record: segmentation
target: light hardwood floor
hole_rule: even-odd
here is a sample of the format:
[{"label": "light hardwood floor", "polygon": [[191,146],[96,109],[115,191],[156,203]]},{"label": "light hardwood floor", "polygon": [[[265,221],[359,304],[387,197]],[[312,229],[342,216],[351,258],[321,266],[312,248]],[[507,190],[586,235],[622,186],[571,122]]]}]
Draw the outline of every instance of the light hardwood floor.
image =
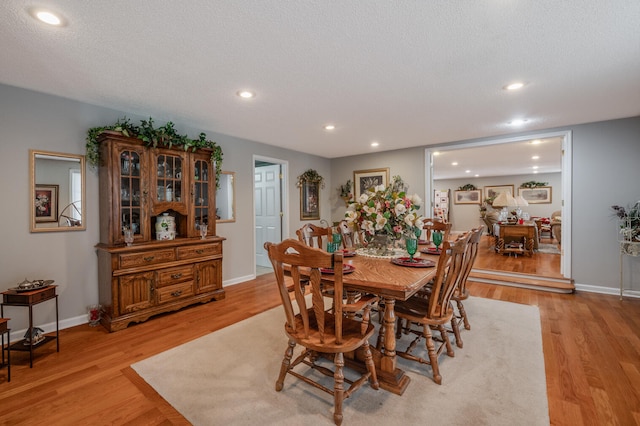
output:
[{"label": "light hardwood floor", "polygon": [[[6,369],[0,370],[0,425],[74,425],[79,424],[152,425],[189,424],[186,420],[167,403],[129,367],[133,363],[249,317],[279,304],[276,286],[271,275],[266,273],[255,280],[227,287],[227,299],[159,316],[148,321],[111,334],[100,327],[78,326],[61,331],[60,353],[55,353],[55,344],[39,348],[32,370],[29,366],[28,353],[12,352],[12,382],[6,383]],[[589,293],[561,294],[484,284],[469,283],[471,294],[475,296],[539,306],[541,316],[550,418],[553,425],[599,425],[612,424],[627,425],[640,424],[640,300],[620,300],[616,297]]]}]

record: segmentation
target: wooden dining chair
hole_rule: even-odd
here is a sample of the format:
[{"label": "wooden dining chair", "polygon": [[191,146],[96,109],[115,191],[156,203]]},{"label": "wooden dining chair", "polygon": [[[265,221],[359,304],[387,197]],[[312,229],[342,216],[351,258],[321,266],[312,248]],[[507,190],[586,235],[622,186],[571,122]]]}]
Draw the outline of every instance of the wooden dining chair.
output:
[{"label": "wooden dining chair", "polygon": [[342,238],[342,245],[343,249],[355,249],[359,243],[359,240],[357,230],[349,226],[348,222],[345,220],[343,220],[338,223],[337,228]]},{"label": "wooden dining chair", "polygon": [[422,226],[426,233],[426,241],[431,241],[431,233],[434,231],[440,231],[443,233],[443,237],[442,241],[447,241],[449,240],[451,228],[452,224],[441,221],[439,219],[429,218],[423,221],[424,225]]},{"label": "wooden dining chair", "polygon": [[[433,373],[433,380],[438,384],[442,384],[442,377],[439,369],[438,358],[446,348],[447,355],[454,357],[454,352],[444,325],[450,323],[454,312],[451,301],[459,276],[462,272],[464,256],[470,235],[468,232],[464,237],[460,238],[451,244],[446,240],[443,244],[443,248],[438,261],[436,275],[430,292],[426,298],[416,295],[405,301],[396,301],[395,312],[397,319],[397,338],[400,338],[403,332],[418,336],[403,351],[396,349],[396,355],[406,359],[430,365]],[[428,359],[423,358],[413,353],[419,341],[424,338]],[[433,338],[432,329],[439,330],[440,339]]]},{"label": "wooden dining chair", "polygon": [[[287,373],[334,396],[334,423],[339,426],[343,420],[342,408],[343,400],[349,397],[368,380],[372,388],[378,389],[379,385],[368,339],[374,334],[374,327],[367,318],[362,321],[345,317],[343,313],[356,311],[363,308],[357,304],[345,304],[343,300],[343,257],[341,252],[329,253],[292,239],[288,239],[278,244],[267,242],[264,246],[273,267],[286,319],[284,330],[289,339],[275,387],[277,392],[282,390]],[[344,362],[344,353],[350,353],[362,347],[365,360],[366,370],[354,381],[345,380],[343,372]],[[333,312],[328,312],[321,289],[321,285],[323,269],[333,270]],[[312,369],[326,376],[334,376],[334,388],[330,389],[307,375]],[[334,370],[318,364],[321,355],[333,355]],[[285,273],[291,276],[295,283],[294,288],[295,298],[290,298],[285,281]],[[300,280],[308,280],[310,297],[305,297],[300,285]],[[303,347],[302,353],[294,359],[294,350],[298,344]],[[300,363],[310,367],[303,371],[294,370]],[[294,303],[298,309],[296,314]],[[345,389],[345,381],[349,386]]]},{"label": "wooden dining chair", "polygon": [[470,325],[463,303],[469,296],[469,292],[467,288],[467,281],[478,254],[478,248],[483,232],[483,226],[471,230],[464,257],[463,270],[459,277],[452,299],[456,304],[457,312],[455,312],[452,318],[451,325],[456,341],[456,345],[461,348],[463,347],[463,342],[460,336],[460,322],[462,321],[466,330],[470,330]]},{"label": "wooden dining chair", "polygon": [[303,242],[308,246],[322,249],[326,248],[327,242],[331,240],[333,233],[332,227],[322,227],[309,223],[295,231],[299,241]]}]

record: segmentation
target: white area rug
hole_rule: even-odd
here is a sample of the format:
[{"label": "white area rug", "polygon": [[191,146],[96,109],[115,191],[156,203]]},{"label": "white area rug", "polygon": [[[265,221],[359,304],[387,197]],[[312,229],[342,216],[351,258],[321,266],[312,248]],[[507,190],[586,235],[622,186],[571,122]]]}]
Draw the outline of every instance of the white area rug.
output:
[{"label": "white area rug", "polygon": [[[455,347],[455,358],[444,355],[440,358],[443,384],[438,386],[431,380],[429,367],[399,358],[399,367],[408,372],[411,382],[402,397],[383,390],[375,391],[366,384],[343,404],[344,425],[421,425],[439,423],[450,425],[549,425],[549,419],[539,311],[537,307],[471,297],[465,304],[472,326],[470,331],[463,331],[464,349]],[[333,397],[289,375],[281,392],[275,392],[275,383],[287,343],[283,328],[284,316],[283,309],[279,307],[132,365],[133,369],[194,425],[333,425]]]}]

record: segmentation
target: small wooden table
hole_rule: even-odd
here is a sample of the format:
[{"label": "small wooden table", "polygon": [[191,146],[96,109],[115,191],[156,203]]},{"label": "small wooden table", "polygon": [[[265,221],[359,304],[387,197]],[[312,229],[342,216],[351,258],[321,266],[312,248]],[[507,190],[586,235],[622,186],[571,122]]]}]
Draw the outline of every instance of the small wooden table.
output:
[{"label": "small wooden table", "polygon": [[[6,365],[7,367],[7,382],[10,382],[11,378],[10,371],[10,351],[11,347],[10,338],[10,329],[8,328],[8,324],[9,318],[0,318],[0,330],[1,342],[0,351],[2,352],[0,368]],[[7,344],[6,349],[4,343],[4,337],[5,333],[7,336]],[[7,353],[7,361],[5,365],[5,349]]]},{"label": "small wooden table", "polygon": [[[533,255],[534,248],[537,248],[537,229],[535,223],[517,224],[506,224],[502,223],[497,225],[498,231],[495,236],[495,244],[496,252],[500,254],[508,253]],[[511,242],[518,245],[510,246]]]},{"label": "small wooden table", "polygon": [[[378,258],[355,255],[357,256],[344,258],[344,262],[354,266],[356,271],[343,275],[343,285],[346,289],[359,291],[377,295],[383,300],[385,308],[382,327],[385,327],[384,338],[384,350],[380,351],[372,347],[373,356],[377,371],[378,379],[382,388],[400,395],[404,392],[410,381],[409,377],[396,364],[396,335],[395,331],[396,319],[394,310],[396,300],[407,300],[428,283],[436,275],[436,267],[420,268],[401,266],[393,264],[390,259]],[[420,257],[432,260],[437,264],[439,257],[435,255],[420,254]],[[333,280],[333,275],[323,275],[323,280],[330,284]]]},{"label": "small wooden table", "polygon": [[50,341],[56,340],[56,348],[59,353],[59,324],[58,301],[58,297],[56,293],[56,285],[50,285],[40,289],[22,292],[18,292],[14,290],[9,290],[2,292],[3,300],[0,304],[0,317],[4,316],[4,306],[28,307],[29,313],[29,330],[33,330],[33,306],[49,300],[55,300],[56,316],[56,336],[46,335],[42,341],[34,344],[24,344],[24,339],[12,344],[11,349],[21,351],[29,351],[30,355],[30,367],[33,368],[33,357],[34,349],[41,346]]}]

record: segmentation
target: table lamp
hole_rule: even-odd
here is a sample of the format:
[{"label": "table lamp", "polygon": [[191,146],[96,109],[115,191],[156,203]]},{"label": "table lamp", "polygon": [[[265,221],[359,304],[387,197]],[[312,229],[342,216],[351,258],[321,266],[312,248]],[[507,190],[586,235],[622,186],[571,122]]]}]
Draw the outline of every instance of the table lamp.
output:
[{"label": "table lamp", "polygon": [[530,204],[521,196],[523,195],[518,195],[515,199],[517,204],[517,208],[516,210],[518,218],[519,218],[522,216],[522,212],[521,207],[523,206],[527,206]]},{"label": "table lamp", "polygon": [[516,199],[512,195],[507,192],[500,192],[494,200],[492,204],[493,207],[503,207],[500,216],[500,220],[506,220],[508,216],[508,207],[517,207],[518,205]]}]

